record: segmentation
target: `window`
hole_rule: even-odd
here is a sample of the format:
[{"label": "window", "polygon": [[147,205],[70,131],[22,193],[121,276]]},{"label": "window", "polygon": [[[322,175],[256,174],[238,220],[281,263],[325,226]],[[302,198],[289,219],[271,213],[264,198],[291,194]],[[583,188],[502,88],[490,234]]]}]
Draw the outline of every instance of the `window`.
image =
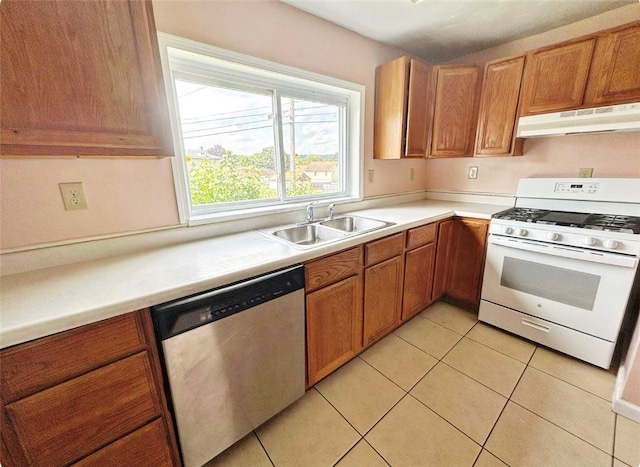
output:
[{"label": "window", "polygon": [[315,200],[328,203],[346,199],[361,199],[360,175],[363,90],[362,86],[245,56],[161,33],[159,39],[170,104],[176,156],[173,164],[182,221],[192,223],[210,219],[223,219],[233,216],[288,210]]}]

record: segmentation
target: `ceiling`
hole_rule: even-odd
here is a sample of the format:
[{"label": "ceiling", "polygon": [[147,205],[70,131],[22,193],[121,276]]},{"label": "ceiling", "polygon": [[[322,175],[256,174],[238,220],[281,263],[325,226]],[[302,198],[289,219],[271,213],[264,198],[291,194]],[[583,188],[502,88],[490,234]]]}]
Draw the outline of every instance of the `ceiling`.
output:
[{"label": "ceiling", "polygon": [[285,3],[377,41],[400,48],[433,63],[440,63],[507,42],[546,31],[637,2],[639,0],[280,0]]}]

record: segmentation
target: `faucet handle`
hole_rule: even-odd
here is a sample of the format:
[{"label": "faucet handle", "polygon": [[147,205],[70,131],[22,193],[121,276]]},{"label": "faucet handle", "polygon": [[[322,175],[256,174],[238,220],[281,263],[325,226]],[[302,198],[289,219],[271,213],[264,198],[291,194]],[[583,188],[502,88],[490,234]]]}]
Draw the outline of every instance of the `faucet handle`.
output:
[{"label": "faucet handle", "polygon": [[329,215],[328,220],[332,220],[334,216],[335,203],[330,203],[328,207]]}]

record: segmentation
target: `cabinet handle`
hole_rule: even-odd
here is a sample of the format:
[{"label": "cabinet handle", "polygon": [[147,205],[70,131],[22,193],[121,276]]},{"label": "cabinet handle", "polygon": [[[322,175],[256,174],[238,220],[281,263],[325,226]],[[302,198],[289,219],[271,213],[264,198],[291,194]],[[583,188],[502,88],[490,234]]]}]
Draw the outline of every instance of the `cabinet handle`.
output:
[{"label": "cabinet handle", "polygon": [[546,326],[541,325],[532,321],[523,318],[521,322],[522,322],[522,324],[544,332],[550,332],[550,328]]}]

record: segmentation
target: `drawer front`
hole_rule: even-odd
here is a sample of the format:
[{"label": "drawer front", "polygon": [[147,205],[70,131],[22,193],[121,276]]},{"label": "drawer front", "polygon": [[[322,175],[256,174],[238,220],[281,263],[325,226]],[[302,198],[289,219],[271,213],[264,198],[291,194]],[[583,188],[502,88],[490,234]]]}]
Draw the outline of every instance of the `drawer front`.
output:
[{"label": "drawer front", "polygon": [[7,403],[62,382],[128,355],[141,351],[146,347],[145,336],[138,323],[136,312],[114,318],[19,345],[2,351],[0,357],[2,364],[0,368],[2,399]]},{"label": "drawer front", "polygon": [[365,267],[379,263],[398,255],[402,254],[403,250],[404,237],[404,233],[400,233],[371,242],[365,245]]},{"label": "drawer front", "polygon": [[152,422],[85,458],[73,465],[83,467],[126,466],[126,465],[144,467],[169,467],[173,465],[167,443],[164,425],[161,419],[157,419]]},{"label": "drawer front", "polygon": [[157,389],[154,384],[147,352],[141,352],[10,404],[5,407],[10,428],[17,433],[29,465],[61,465],[78,460],[84,455],[97,449],[138,428],[159,415],[161,410]]},{"label": "drawer front", "polygon": [[433,223],[408,230],[407,235],[407,249],[411,250],[426,244],[434,242],[436,240],[437,230],[437,223]]},{"label": "drawer front", "polygon": [[309,263],[305,265],[305,288],[307,293],[337,282],[341,280],[359,273],[360,265],[360,248],[356,247]]}]

